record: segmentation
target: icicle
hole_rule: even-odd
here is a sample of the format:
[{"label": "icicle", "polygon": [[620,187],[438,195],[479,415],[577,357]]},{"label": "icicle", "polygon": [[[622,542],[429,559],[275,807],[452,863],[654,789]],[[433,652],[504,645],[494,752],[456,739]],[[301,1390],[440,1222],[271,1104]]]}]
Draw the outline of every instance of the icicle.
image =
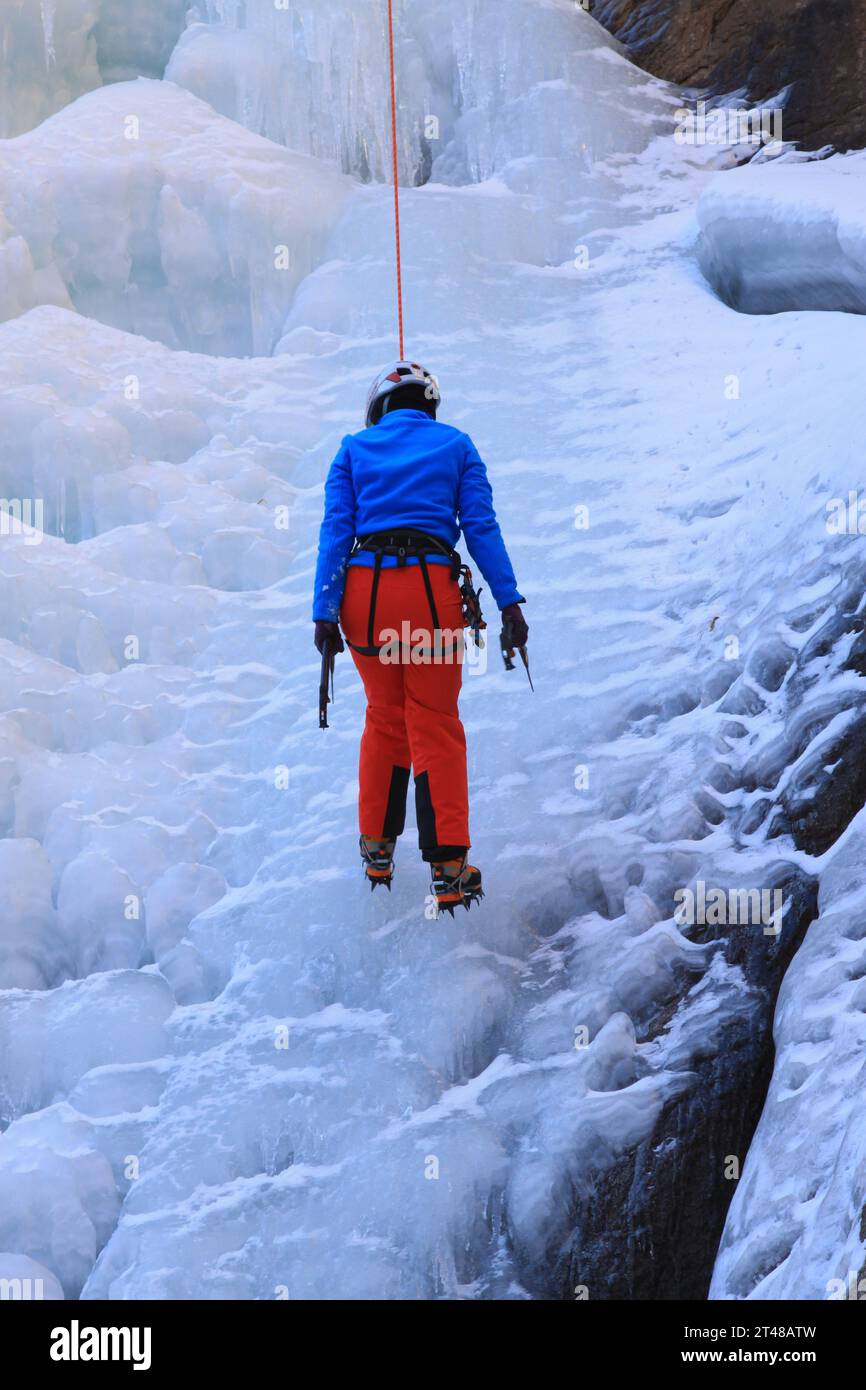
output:
[{"label": "icicle", "polygon": [[49,70],[56,65],[56,54],[54,46],[54,27],[56,8],[56,0],[40,0],[41,14],[44,42],[44,53],[46,69]]}]

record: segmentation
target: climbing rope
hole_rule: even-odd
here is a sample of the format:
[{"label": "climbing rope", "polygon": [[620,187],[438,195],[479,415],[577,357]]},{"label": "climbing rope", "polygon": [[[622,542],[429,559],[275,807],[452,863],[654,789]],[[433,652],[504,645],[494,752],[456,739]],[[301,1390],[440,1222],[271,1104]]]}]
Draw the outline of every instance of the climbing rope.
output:
[{"label": "climbing rope", "polygon": [[393,20],[393,0],[388,0],[388,15],[390,62],[391,108],[393,169],[396,265],[398,320],[399,330],[399,358],[404,361],[404,341],[400,233],[396,106],[395,69]]}]

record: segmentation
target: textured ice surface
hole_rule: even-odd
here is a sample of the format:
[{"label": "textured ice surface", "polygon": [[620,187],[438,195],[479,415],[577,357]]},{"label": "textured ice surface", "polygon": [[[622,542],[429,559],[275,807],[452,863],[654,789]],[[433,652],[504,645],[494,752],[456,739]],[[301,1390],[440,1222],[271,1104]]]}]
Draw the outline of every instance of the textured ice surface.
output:
[{"label": "textured ice surface", "polygon": [[348,181],[304,157],[275,146],[216,115],[209,106],[168,83],[143,79],[131,84],[119,83],[84,96],[30,133],[0,145],[0,177],[4,189],[0,252],[0,314],[7,318],[37,303],[54,303],[178,347],[237,355],[271,350],[297,286],[315,265],[348,190]]},{"label": "textured ice surface", "polygon": [[[572,0],[475,0],[432,6],[398,0],[394,7],[397,58],[401,181],[420,183],[430,177],[456,183],[486,178],[518,160],[530,159],[525,177],[544,176],[536,160],[566,158],[576,167],[588,167],[593,159],[615,150],[640,149],[662,102],[660,89],[620,56],[620,46],[586,16],[575,16]],[[391,164],[386,6],[331,0],[325,4],[274,4],[272,0],[200,0],[195,8],[202,20],[185,30],[165,75],[211,102],[217,110],[278,142],[334,162],[363,179],[381,179]]]},{"label": "textured ice surface", "polygon": [[766,1106],[728,1218],[711,1294],[716,1298],[848,1300],[863,1298],[866,1170],[866,1127],[863,1122],[862,1102],[866,1072],[866,908],[863,891],[866,817],[862,811],[822,866],[818,919],[813,923],[786,976],[777,1006],[775,1027],[776,1065]]},{"label": "textured ice surface", "polygon": [[77,1296],[99,1250],[116,1222],[120,1199],[110,1165],[97,1146],[94,1127],[69,1105],[60,1104],[23,1117],[4,1132],[0,1149],[0,1243],[12,1253],[24,1251],[43,1267],[53,1286],[55,1276],[67,1297]]},{"label": "textured ice surface", "polygon": [[[828,533],[825,504],[861,479],[863,322],[850,315],[739,316],[718,299],[696,268],[697,200],[726,154],[681,148],[672,139],[675,96],[627,64],[584,12],[564,2],[438,5],[434,64],[428,7],[400,7],[404,178],[426,176],[416,118],[438,92],[442,124],[431,180],[403,193],[408,346],[440,374],[447,418],[472,432],[490,465],[500,515],[528,602],[536,693],[497,662],[465,683],[475,855],[487,878],[483,909],[455,922],[424,917],[425,874],[407,834],[390,899],[364,893],[355,857],[355,763],[363,700],[350,663],[340,659],[332,730],[318,732],[308,606],[324,471],[342,434],[357,423],[368,377],[394,352],[390,190],[380,182],[387,114],[380,30],[359,7],[318,1],[283,12],[248,2],[246,38],[232,33],[242,7],[204,4],[168,69],[223,113],[170,83],[138,82],[96,91],[1,151],[6,322],[0,325],[0,492],[43,499],[46,535],[8,534],[0,542],[0,846],[18,885],[0,933],[0,1187],[0,1249],[43,1265],[72,1297],[520,1298],[542,1292],[551,1254],[569,1237],[574,1199],[651,1130],[744,1007],[743,977],[673,921],[674,889],[696,881],[762,885],[787,865],[823,872],[772,829],[774,804],[787,786],[807,790],[829,737],[863,705],[862,680],[845,665],[851,634],[825,643],[825,626],[863,585],[859,537]],[[856,1077],[837,1079],[847,1156],[825,1185],[828,1238],[855,1264]],[[738,1255],[758,1223],[744,1186],[727,1239]],[[773,1128],[761,1131],[749,1164],[763,1193],[774,1166]],[[278,240],[290,247],[289,279],[255,278]],[[816,1009],[838,939],[817,933]],[[850,983],[837,1046],[853,1046],[858,985]],[[282,92],[259,77],[274,52],[282,66]],[[738,1298],[752,1292],[758,1268],[739,1263]],[[815,164],[791,171],[806,204]],[[806,1227],[790,1267],[812,1260]],[[117,127],[139,113],[138,147]],[[793,1103],[790,1134],[809,1118]]]}]

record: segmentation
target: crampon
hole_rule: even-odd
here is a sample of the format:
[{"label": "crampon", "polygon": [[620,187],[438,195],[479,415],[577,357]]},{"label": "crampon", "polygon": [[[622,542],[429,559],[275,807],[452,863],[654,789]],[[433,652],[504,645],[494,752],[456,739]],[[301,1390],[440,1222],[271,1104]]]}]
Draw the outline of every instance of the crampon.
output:
[{"label": "crampon", "polygon": [[462,859],[456,859],[432,864],[432,888],[438,911],[448,911],[453,918],[455,906],[462,905],[468,910],[473,902],[478,901],[484,896],[481,884],[481,874],[479,869],[467,864],[465,854]]},{"label": "crampon", "polygon": [[374,839],[360,835],[360,851],[366,877],[371,886],[371,892],[382,883],[390,891],[394,867],[393,860],[395,841],[387,839]]}]

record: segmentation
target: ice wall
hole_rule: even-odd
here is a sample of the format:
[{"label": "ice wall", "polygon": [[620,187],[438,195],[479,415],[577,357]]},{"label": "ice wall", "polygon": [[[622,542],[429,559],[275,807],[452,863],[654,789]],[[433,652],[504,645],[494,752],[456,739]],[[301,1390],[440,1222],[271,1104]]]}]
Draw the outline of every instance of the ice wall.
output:
[{"label": "ice wall", "polygon": [[172,51],[185,25],[189,6],[188,0],[98,0],[98,15],[94,30],[101,76],[104,83],[126,80],[139,76],[161,78]]},{"label": "ice wall", "polygon": [[[511,162],[538,155],[567,160],[577,169],[613,150],[637,149],[645,144],[659,110],[661,90],[619,57],[619,46],[569,0],[470,0],[462,4],[419,5],[400,1],[395,5],[401,181],[416,185],[431,178],[461,183],[488,178]],[[324,5],[291,0],[276,6],[272,0],[203,0],[196,8],[203,21],[186,29],[165,75],[209,101],[217,110],[280,143],[330,161],[365,180],[386,178],[391,162],[390,95],[385,5],[340,0]]]},{"label": "ice wall", "polygon": [[160,77],[185,22],[186,0],[6,0],[0,14],[0,139],[26,132],[85,92],[108,82],[139,76]]},{"label": "ice wall", "polygon": [[11,0],[0,10],[0,138],[13,136],[30,129],[75,98],[101,84],[93,30],[98,14],[99,0]]},{"label": "ice wall", "polygon": [[730,1212],[714,1278],[712,1296],[719,1299],[859,1301],[863,1299],[866,1166],[866,1131],[862,1111],[866,1034],[866,913],[864,909],[864,815],[862,811],[838,845],[828,853],[821,877],[820,912],[785,979],[775,1022],[776,1066],[762,1119]]},{"label": "ice wall", "polygon": [[[807,805],[864,709],[864,684],[852,658],[866,567],[858,534],[830,534],[825,504],[861,477],[863,323],[853,315],[740,316],[721,302],[695,266],[697,200],[730,152],[679,147],[672,138],[675,96],[626,63],[583,11],[559,1],[398,7],[404,88],[402,161],[404,196],[408,344],[438,370],[448,419],[472,432],[489,463],[499,514],[528,600],[535,692],[496,661],[464,684],[475,842],[488,890],[482,909],[455,923],[425,914],[428,881],[408,831],[388,902],[364,892],[355,852],[356,747],[364,710],[357,679],[341,659],[332,730],[318,731],[308,604],[324,472],[342,435],[357,424],[369,376],[394,350],[390,188],[380,181],[388,146],[381,14],[330,3],[202,7],[174,57],[222,114],[175,82],[125,83],[85,96],[31,134],[3,145],[0,493],[45,503],[41,530],[13,529],[0,542],[0,869],[13,884],[0,933],[0,1273],[37,1267],[68,1297],[525,1299],[610,1295],[611,1273],[636,1297],[648,1287],[640,1261],[616,1259],[650,1228],[670,1232],[653,1182],[670,1160],[682,1185],[700,1168],[702,1210],[676,1187],[700,1240],[732,1194],[722,1164],[709,1163],[689,1121],[718,1098],[702,1088],[761,1014],[762,932],[697,930],[674,920],[675,891],[702,879],[732,887],[812,881],[831,867],[795,841],[793,804]],[[853,1069],[837,1092],[847,1128],[843,1158],[830,1176],[793,1138],[812,1090],[796,1068],[785,1141],[829,1215],[792,1232],[783,1201],[759,1230],[774,1145],[760,1140],[728,1235],[740,1298],[759,1288],[775,1251],[796,1268],[809,1240],[844,1238],[844,1260],[855,1264],[859,1139]],[[842,879],[829,877],[814,989],[844,998],[846,1035],[829,1039],[823,998],[813,1001],[822,1056],[797,1052],[799,1067],[852,1066],[860,971]],[[424,151],[416,121],[441,100],[441,150]],[[256,271],[278,240],[290,251],[283,280]],[[605,1261],[593,1241],[593,1213],[620,1243]],[[649,1165],[624,1211],[620,1194],[639,1153]]]},{"label": "ice wall", "polygon": [[109,86],[79,99],[31,133],[0,144],[0,178],[3,188],[0,228],[0,315],[8,318],[37,303],[53,303],[177,347],[245,356],[272,351],[298,285],[324,254],[327,233],[338,218],[350,181],[304,157],[277,147],[216,114],[205,103],[169,83],[142,80]]}]

